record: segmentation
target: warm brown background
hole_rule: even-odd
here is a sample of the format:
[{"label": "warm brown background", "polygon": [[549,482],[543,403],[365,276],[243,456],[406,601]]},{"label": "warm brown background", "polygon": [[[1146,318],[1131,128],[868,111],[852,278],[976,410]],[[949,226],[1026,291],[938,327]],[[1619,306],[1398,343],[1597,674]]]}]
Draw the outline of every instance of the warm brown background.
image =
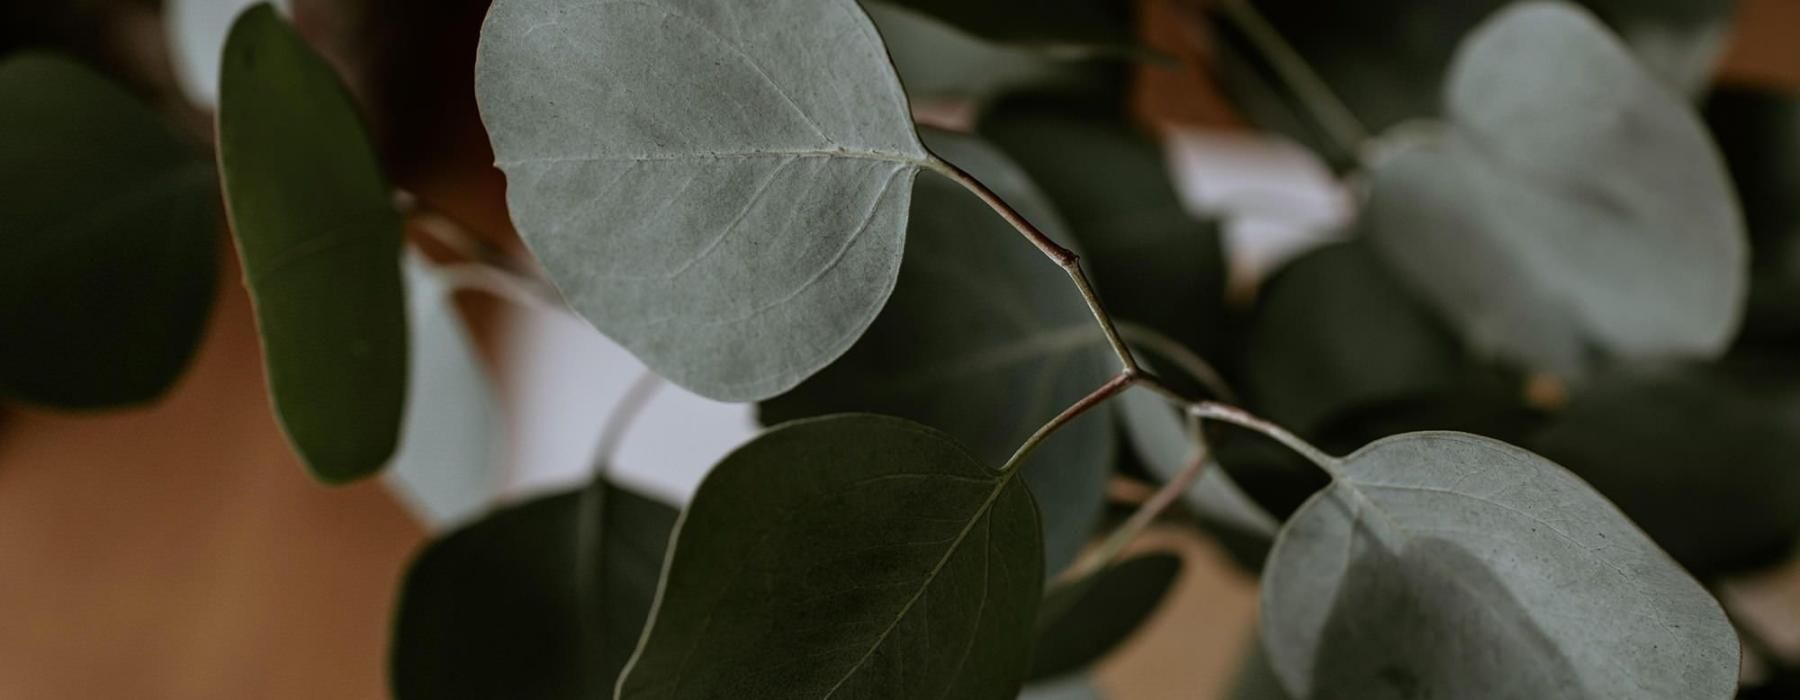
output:
[{"label": "warm brown background", "polygon": [[[329,490],[310,481],[283,442],[264,395],[255,332],[235,267],[226,270],[207,341],[189,374],[165,401],[148,409],[87,416],[12,409],[0,415],[0,699],[122,698],[204,700],[384,697],[386,625],[399,572],[424,535],[378,483]],[[1208,541],[1161,531],[1144,544],[1183,552],[1189,563],[1178,594],[1140,635],[1101,669],[1102,683],[1121,700],[1182,699],[1214,696],[1233,672],[1254,623],[1255,584],[1227,566]],[[401,182],[490,231],[506,229],[498,182],[466,101],[452,98],[446,111],[388,117],[413,123],[428,117],[438,130],[390,140]],[[1748,0],[1725,71],[1729,78],[1800,89],[1800,0]],[[1185,67],[1149,75],[1141,106],[1156,121],[1229,127],[1233,118],[1193,67],[1198,54],[1174,15],[1147,1],[1146,29],[1157,45],[1187,58]],[[1749,586],[1738,597],[1760,617],[1779,621],[1768,630],[1778,643],[1800,653],[1800,587]],[[411,70],[466,56],[467,47],[453,43],[425,52],[431,61],[391,60],[360,78],[376,85],[404,84]],[[479,20],[478,3],[444,2],[440,24]],[[504,333],[504,318],[487,305],[491,330]]]}]

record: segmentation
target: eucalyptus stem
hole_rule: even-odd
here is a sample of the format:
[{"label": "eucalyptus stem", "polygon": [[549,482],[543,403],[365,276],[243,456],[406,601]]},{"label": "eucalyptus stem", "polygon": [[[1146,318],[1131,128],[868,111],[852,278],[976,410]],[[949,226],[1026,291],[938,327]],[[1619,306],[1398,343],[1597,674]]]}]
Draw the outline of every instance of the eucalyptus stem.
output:
[{"label": "eucalyptus stem", "polygon": [[1211,401],[1203,401],[1187,406],[1187,413],[1195,418],[1216,420],[1232,424],[1258,432],[1280,443],[1314,463],[1335,480],[1343,479],[1342,460],[1326,453],[1283,428],[1234,406]]},{"label": "eucalyptus stem", "polygon": [[1116,324],[1123,338],[1129,342],[1141,346],[1170,361],[1185,374],[1199,383],[1216,398],[1237,404],[1240,400],[1220,373],[1211,364],[1179,342],[1148,327],[1127,321],[1120,321]]},{"label": "eucalyptus stem", "polygon": [[629,428],[663,384],[662,378],[653,371],[644,370],[627,388],[615,406],[602,428],[594,450],[594,460],[603,470],[609,465]]},{"label": "eucalyptus stem", "polygon": [[957,183],[977,196],[1044,254],[1067,273],[1080,293],[1121,364],[1122,374],[1136,374],[1138,365],[1110,316],[1104,309],[1098,296],[1079,264],[1079,255],[1057,243],[1033,224],[1008,203],[979,180],[959,167],[933,155],[928,167]]},{"label": "eucalyptus stem", "polygon": [[1098,548],[1086,555],[1063,576],[1069,580],[1077,580],[1093,574],[1116,562],[1126,548],[1134,541],[1165,511],[1179,500],[1204,472],[1210,452],[1203,438],[1196,438],[1193,453],[1181,471],[1144,501],[1125,522],[1111,532]]},{"label": "eucalyptus stem", "polygon": [[1305,59],[1267,20],[1248,0],[1223,0],[1218,4],[1226,17],[1236,25],[1270,64],[1283,82],[1291,89],[1296,97],[1317,120],[1326,133],[1355,161],[1360,161],[1363,146],[1370,138],[1369,131]]},{"label": "eucalyptus stem", "polygon": [[1108,399],[1128,388],[1140,378],[1135,372],[1121,372],[1093,391],[1067,408],[1041,427],[1030,436],[1000,468],[1001,472],[1010,472],[1020,464],[1054,432],[1089,410],[1103,403]]}]

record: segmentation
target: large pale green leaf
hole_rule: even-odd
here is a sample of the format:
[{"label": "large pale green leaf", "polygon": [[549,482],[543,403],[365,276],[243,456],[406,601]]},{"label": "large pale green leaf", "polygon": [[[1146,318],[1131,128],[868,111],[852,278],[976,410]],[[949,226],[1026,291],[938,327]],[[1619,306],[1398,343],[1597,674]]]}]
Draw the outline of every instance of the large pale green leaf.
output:
[{"label": "large pale green leaf", "polygon": [[612,697],[614,682],[635,646],[649,612],[677,511],[668,506],[601,480],[581,490],[542,497],[503,509],[432,542],[411,564],[402,587],[390,654],[390,674],[394,695],[400,700],[539,698],[563,700],[604,700]]},{"label": "large pale green leaf", "polygon": [[1689,570],[1705,578],[1787,560],[1800,540],[1800,466],[1793,457],[1800,452],[1800,384],[1795,378],[1791,352],[1757,362],[1746,359],[1719,366],[1690,366],[1619,372],[1602,376],[1584,386],[1570,406],[1527,444],[1570,469],[1608,497]]},{"label": "large pale green leaf", "polygon": [[42,54],[21,54],[0,64],[0,168],[0,318],[0,397],[71,409],[146,402],[162,394],[179,376],[195,350],[213,298],[216,276],[215,190],[210,164],[155,114],[102,77],[71,61]]},{"label": "large pale green leaf", "polygon": [[844,352],[873,321],[895,283],[915,172],[930,159],[915,135],[905,98],[871,22],[851,0],[785,0],[747,4],[730,0],[501,0],[493,5],[483,29],[476,71],[477,98],[508,188],[510,212],[522,235],[574,309],[665,377],[712,399],[759,400],[790,388]]},{"label": "large pale green leaf", "polygon": [[1069,675],[1095,663],[1131,636],[1156,610],[1179,576],[1182,566],[1181,557],[1172,554],[1158,553],[1132,558],[1080,579],[1056,585],[1046,592],[1038,618],[1038,634],[1033,656],[1031,680],[1038,680]]},{"label": "large pale green leaf", "polygon": [[[841,411],[870,411],[908,418],[947,431],[986,465],[1000,466],[1032,432],[1115,374],[1117,364],[1092,316],[1065,274],[977,198],[945,178],[930,174],[918,182],[904,263],[893,298],[864,338],[841,359],[790,393],[762,404],[764,424]],[[1055,572],[1070,563],[1091,534],[1104,506],[1106,482],[1114,454],[1114,429],[1103,410],[1081,417],[1051,437],[1022,467],[1044,514],[1047,571]],[[1036,188],[999,152],[974,138],[928,131],[932,149],[977,176],[1052,237],[1067,241],[1062,225]]]},{"label": "large pale green leaf", "polygon": [[1469,363],[1455,335],[1389,273],[1364,240],[1355,239],[1314,249],[1286,265],[1259,289],[1244,360],[1245,386],[1258,413],[1302,435],[1311,435],[1345,412],[1381,402],[1442,392],[1455,385]]},{"label": "large pale green leaf", "polygon": [[1373,443],[1342,461],[1343,477],[1308,501],[1285,525],[1264,573],[1260,627],[1272,667],[1288,691],[1298,697],[1654,698],[1716,700],[1732,697],[1738,673],[1737,635],[1714,599],[1614,506],[1570,473],[1541,457],[1497,441],[1458,432],[1405,434]]},{"label": "large pale green leaf", "polygon": [[401,266],[402,224],[356,107],[331,68],[269,5],[259,5],[241,14],[226,43],[220,87],[218,154],[228,212],[254,305],[271,393],[282,427],[313,474],[326,482],[343,482],[372,474],[384,465],[396,449],[406,391],[408,345]]},{"label": "large pale green leaf", "polygon": [[1476,348],[1535,369],[1575,375],[1606,357],[1708,356],[1720,352],[1735,331],[1746,289],[1746,247],[1742,221],[1721,159],[1690,106],[1636,65],[1622,45],[1588,14],[1564,5],[1530,2],[1504,10],[1477,30],[1460,50],[1447,85],[1451,126],[1435,136],[1397,147],[1375,166],[1373,194],[1364,221],[1377,251]]},{"label": "large pale green leaf", "polygon": [[499,491],[502,476],[500,465],[504,437],[493,391],[474,346],[474,342],[454,304],[453,292],[420,255],[407,255],[404,266],[411,353],[405,416],[398,448],[385,478],[419,517],[435,529],[459,523],[487,508]]},{"label": "large pale green leaf", "polygon": [[978,131],[1012,158],[1043,188],[1081,247],[1083,260],[1110,312],[1118,320],[1142,325],[1199,352],[1222,349],[1223,301],[1226,271],[1218,225],[1188,214],[1177,193],[1161,145],[1120,117],[1091,116],[1022,99],[1002,103],[982,117]]},{"label": "large pale green leaf", "polygon": [[1029,663],[1032,627],[1044,581],[1037,517],[1030,493],[1019,480],[979,464],[942,433],[900,419],[851,414],[798,422],[774,429],[729,455],[706,477],[679,525],[648,632],[620,683],[620,699],[705,698],[939,698],[1013,700]]}]

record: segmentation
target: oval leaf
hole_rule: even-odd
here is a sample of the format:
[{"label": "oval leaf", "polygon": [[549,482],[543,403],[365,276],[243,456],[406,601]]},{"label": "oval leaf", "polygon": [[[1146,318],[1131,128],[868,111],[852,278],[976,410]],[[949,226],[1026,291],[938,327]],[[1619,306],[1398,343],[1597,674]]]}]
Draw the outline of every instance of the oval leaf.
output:
[{"label": "oval leaf", "polygon": [[1690,106],[1638,67],[1622,45],[1589,15],[1567,6],[1535,2],[1504,10],[1477,30],[1461,49],[1447,84],[1451,128],[1441,138],[1405,147],[1376,165],[1366,224],[1378,250],[1474,347],[1531,367],[1575,376],[1605,357],[1707,356],[1721,352],[1736,328],[1747,286],[1747,253],[1742,221],[1721,159]]},{"label": "oval leaf", "polygon": [[0,266],[0,354],[0,396],[64,408],[89,408],[146,402],[162,394],[180,375],[195,351],[212,302],[216,282],[215,192],[211,167],[160,118],[125,92],[78,63],[46,55],[22,54],[0,64],[0,149]]},{"label": "oval leaf", "polygon": [[483,28],[476,71],[477,97],[501,168],[507,174],[509,207],[517,228],[574,309],[662,375],[705,396],[723,400],[761,400],[790,388],[847,350],[874,319],[895,283],[914,175],[929,160],[914,131],[905,97],[872,24],[851,0],[784,0],[749,6],[729,0],[502,0],[494,4]]},{"label": "oval leaf", "polygon": [[[1089,311],[1061,268],[1042,255],[976,197],[945,178],[932,175],[919,181],[908,235],[907,256],[895,294],[867,335],[844,357],[795,390],[761,405],[764,424],[843,411],[869,411],[908,418],[947,431],[986,465],[1001,465],[1031,433],[1116,373],[1116,362]],[[1045,515],[1046,570],[1054,573],[1070,563],[1089,538],[1104,508],[1106,480],[1113,464],[1114,426],[1102,410],[1065,426],[1024,464],[1024,475]],[[926,132],[932,149],[977,176],[1051,236],[1065,241],[1060,221],[1025,175],[997,151],[976,139],[939,132]]]},{"label": "oval leaf", "polygon": [[438,700],[516,698],[610,698],[613,685],[638,639],[650,607],[677,512],[668,506],[600,480],[587,489],[544,497],[506,508],[432,542],[410,565],[403,585],[393,631],[390,668],[394,694],[400,700]]},{"label": "oval leaf", "polygon": [[253,300],[270,388],[283,429],[314,475],[327,482],[344,482],[377,472],[396,450],[407,381],[407,324],[400,267],[402,220],[391,204],[391,193],[351,99],[332,70],[269,5],[260,5],[241,14],[227,41],[223,63],[218,130],[218,155],[229,215]]},{"label": "oval leaf", "polygon": [[1273,667],[1287,689],[1297,697],[1677,698],[1685,700],[1729,699],[1737,686],[1737,636],[1716,601],[1609,502],[1555,463],[1501,442],[1462,433],[1410,433],[1375,442],[1342,461],[1343,477],[1308,501],[1285,525],[1264,573],[1260,628]]},{"label": "oval leaf", "polygon": [[1014,699],[1029,662],[1032,627],[1044,581],[1036,511],[1028,490],[1016,479],[982,466],[941,433],[900,419],[848,414],[779,426],[731,454],[708,475],[682,518],[648,631],[618,690],[623,700],[706,697]]}]

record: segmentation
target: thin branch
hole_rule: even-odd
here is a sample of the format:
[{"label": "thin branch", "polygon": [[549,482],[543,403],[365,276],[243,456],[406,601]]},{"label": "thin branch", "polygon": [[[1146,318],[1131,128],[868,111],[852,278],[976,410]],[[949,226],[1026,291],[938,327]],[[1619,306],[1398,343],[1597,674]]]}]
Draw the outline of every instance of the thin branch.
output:
[{"label": "thin branch", "polygon": [[1211,453],[1203,438],[1197,438],[1191,455],[1181,471],[1143,502],[1127,521],[1114,530],[1100,546],[1084,557],[1063,576],[1067,580],[1077,580],[1093,574],[1114,563],[1126,547],[1134,541],[1168,508],[1177,502],[1202,475]]},{"label": "thin branch", "polygon": [[1255,431],[1275,440],[1311,461],[1335,480],[1344,478],[1340,459],[1329,455],[1285,429],[1234,406],[1210,401],[1204,401],[1188,406],[1187,412],[1196,418],[1222,421]]},{"label": "thin branch", "polygon": [[1116,324],[1123,338],[1129,342],[1144,347],[1159,356],[1170,361],[1184,373],[1205,387],[1215,397],[1235,404],[1241,401],[1213,365],[1180,343],[1148,327],[1128,321],[1121,321]]},{"label": "thin branch", "polygon": [[978,197],[1052,261],[1064,269],[1074,283],[1096,320],[1121,364],[1122,372],[1132,374],[1138,371],[1137,362],[1122,339],[1110,316],[1104,309],[1097,294],[1079,264],[1079,257],[1072,251],[1058,244],[983,183],[959,167],[933,155],[929,167],[960,185]]},{"label": "thin branch", "polygon": [[1277,74],[1329,135],[1353,159],[1361,161],[1364,144],[1371,138],[1367,128],[1297,50],[1284,38],[1248,0],[1222,0],[1219,5],[1226,17],[1236,25],[1270,64]]},{"label": "thin branch", "polygon": [[664,383],[660,376],[649,370],[644,370],[628,387],[614,407],[602,429],[594,451],[594,462],[602,471],[609,466],[631,425],[640,414]]},{"label": "thin branch", "polygon": [[433,270],[452,290],[472,290],[481,291],[522,306],[561,313],[570,311],[555,290],[531,278],[518,277],[498,268],[475,262],[460,262],[437,265]]},{"label": "thin branch", "polygon": [[1003,472],[1010,472],[1021,463],[1052,434],[1077,417],[1131,386],[1138,378],[1137,374],[1130,372],[1121,372],[1086,396],[1067,408],[1033,433],[999,469]]}]

